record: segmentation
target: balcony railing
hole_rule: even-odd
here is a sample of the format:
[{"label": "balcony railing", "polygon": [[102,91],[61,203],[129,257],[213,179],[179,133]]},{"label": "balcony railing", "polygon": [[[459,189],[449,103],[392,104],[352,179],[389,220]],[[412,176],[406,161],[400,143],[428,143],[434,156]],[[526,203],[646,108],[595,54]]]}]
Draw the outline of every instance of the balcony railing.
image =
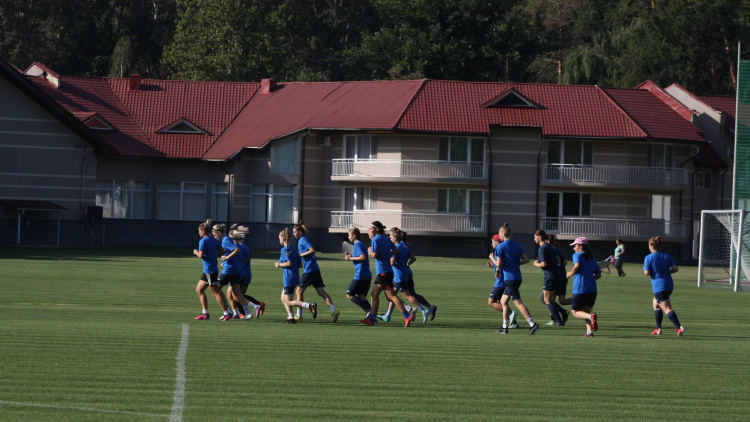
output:
[{"label": "balcony railing", "polygon": [[662,169],[647,167],[623,166],[577,166],[561,164],[545,164],[543,172],[543,180],[555,182],[596,182],[601,183],[624,184],[669,185],[679,186],[688,184],[688,173],[682,168],[672,168]]},{"label": "balcony railing", "polygon": [[642,219],[638,220],[628,219],[615,219],[576,217],[566,217],[552,218],[546,217],[541,219],[541,226],[544,231],[564,235],[589,236],[634,237],[650,238],[655,236],[686,237],[686,226],[684,222],[678,221],[669,221],[657,219]]},{"label": "balcony railing", "polygon": [[375,159],[371,160],[353,159],[334,159],[332,163],[332,176],[371,177],[402,177],[425,178],[441,178],[482,179],[486,178],[486,166],[482,163],[462,163],[438,161],[412,160],[381,160]]},{"label": "balcony railing", "polygon": [[481,233],[485,232],[484,216],[472,216],[464,214],[443,214],[407,213],[372,211],[331,211],[331,229],[347,229],[354,227],[369,229],[372,221],[379,221],[387,227],[398,227],[404,231],[457,232],[474,232]]}]

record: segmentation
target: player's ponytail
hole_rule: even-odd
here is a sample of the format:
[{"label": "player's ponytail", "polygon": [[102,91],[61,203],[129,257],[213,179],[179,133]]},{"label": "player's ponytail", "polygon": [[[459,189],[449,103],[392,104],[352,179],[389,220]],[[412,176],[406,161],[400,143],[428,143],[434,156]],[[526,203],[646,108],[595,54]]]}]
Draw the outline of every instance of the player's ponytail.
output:
[{"label": "player's ponytail", "polygon": [[656,251],[660,251],[661,249],[662,244],[662,240],[660,236],[657,236],[650,239],[649,240],[649,245]]},{"label": "player's ponytail", "polygon": [[506,239],[508,239],[511,237],[512,233],[508,223],[507,222],[503,224],[503,225],[499,230],[499,234]]}]

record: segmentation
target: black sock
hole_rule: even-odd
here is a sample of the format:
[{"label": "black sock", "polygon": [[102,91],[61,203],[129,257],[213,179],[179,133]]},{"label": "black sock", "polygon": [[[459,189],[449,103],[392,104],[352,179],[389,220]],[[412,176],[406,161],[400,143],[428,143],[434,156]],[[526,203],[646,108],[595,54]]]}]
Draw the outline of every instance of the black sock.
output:
[{"label": "black sock", "polygon": [[356,296],[351,297],[351,301],[364,310],[366,313],[370,311],[371,307],[370,303],[366,300],[363,300]]},{"label": "black sock", "polygon": [[659,310],[655,310],[654,312],[656,323],[656,328],[660,330],[661,328],[663,317],[663,312],[660,308]]},{"label": "black sock", "polygon": [[547,306],[555,322],[559,324],[562,324],[562,320],[557,309],[557,303],[555,302],[550,302]]},{"label": "black sock", "polygon": [[667,316],[677,329],[681,327],[681,325],[675,312],[673,311],[671,311]]}]

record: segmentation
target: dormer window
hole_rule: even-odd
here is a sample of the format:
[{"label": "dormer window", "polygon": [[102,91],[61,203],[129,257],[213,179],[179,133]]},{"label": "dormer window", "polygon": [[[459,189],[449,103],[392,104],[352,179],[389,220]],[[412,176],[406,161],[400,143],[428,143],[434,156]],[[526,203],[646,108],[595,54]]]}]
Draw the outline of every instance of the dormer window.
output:
[{"label": "dormer window", "polygon": [[114,127],[112,126],[102,118],[98,116],[94,116],[85,121],[84,123],[88,128],[96,130],[102,130],[113,131]]},{"label": "dormer window", "polygon": [[201,134],[205,135],[206,133],[190,122],[185,119],[181,119],[173,124],[168,126],[159,132],[163,133],[186,134]]},{"label": "dormer window", "polygon": [[504,91],[499,95],[483,105],[488,108],[529,108],[538,109],[542,108],[540,105],[527,98],[514,89],[511,88]]}]

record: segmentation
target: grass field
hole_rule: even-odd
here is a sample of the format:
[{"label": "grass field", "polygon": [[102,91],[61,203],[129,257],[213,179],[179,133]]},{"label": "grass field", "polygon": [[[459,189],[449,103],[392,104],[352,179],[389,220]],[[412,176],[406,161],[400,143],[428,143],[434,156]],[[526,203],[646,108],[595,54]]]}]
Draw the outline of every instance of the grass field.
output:
[{"label": "grass field", "polygon": [[[517,420],[614,420],[747,421],[750,413],[750,296],[725,289],[695,288],[696,268],[684,267],[676,275],[672,303],[687,331],[679,338],[666,317],[661,338],[648,335],[654,327],[650,283],[636,263],[626,264],[627,278],[604,274],[600,282],[596,309],[600,327],[595,338],[583,338],[584,322],[571,319],[566,327],[543,327],[532,337],[525,323],[508,335],[497,335],[501,314],[485,305],[493,280],[484,260],[421,258],[413,265],[417,290],[439,307],[436,320],[404,328],[401,315],[376,327],[361,326],[362,311],[344,297],[353,267],[339,255],[318,255],[327,290],[342,313],[338,323],[331,325],[324,303],[315,321],[307,311],[301,324],[287,325],[280,300],[281,272],[272,267],[279,252],[255,252],[251,294],[269,304],[260,320],[220,322],[221,310],[209,295],[210,321],[193,321],[200,308],[194,289],[202,270],[190,249],[3,249],[0,264],[1,323],[0,328],[0,421],[196,421],[347,420],[370,421],[402,420],[473,421]],[[534,318],[541,323],[547,322],[547,309],[538,301],[542,272],[526,264],[521,293]],[[311,290],[305,299],[323,303]]]}]

